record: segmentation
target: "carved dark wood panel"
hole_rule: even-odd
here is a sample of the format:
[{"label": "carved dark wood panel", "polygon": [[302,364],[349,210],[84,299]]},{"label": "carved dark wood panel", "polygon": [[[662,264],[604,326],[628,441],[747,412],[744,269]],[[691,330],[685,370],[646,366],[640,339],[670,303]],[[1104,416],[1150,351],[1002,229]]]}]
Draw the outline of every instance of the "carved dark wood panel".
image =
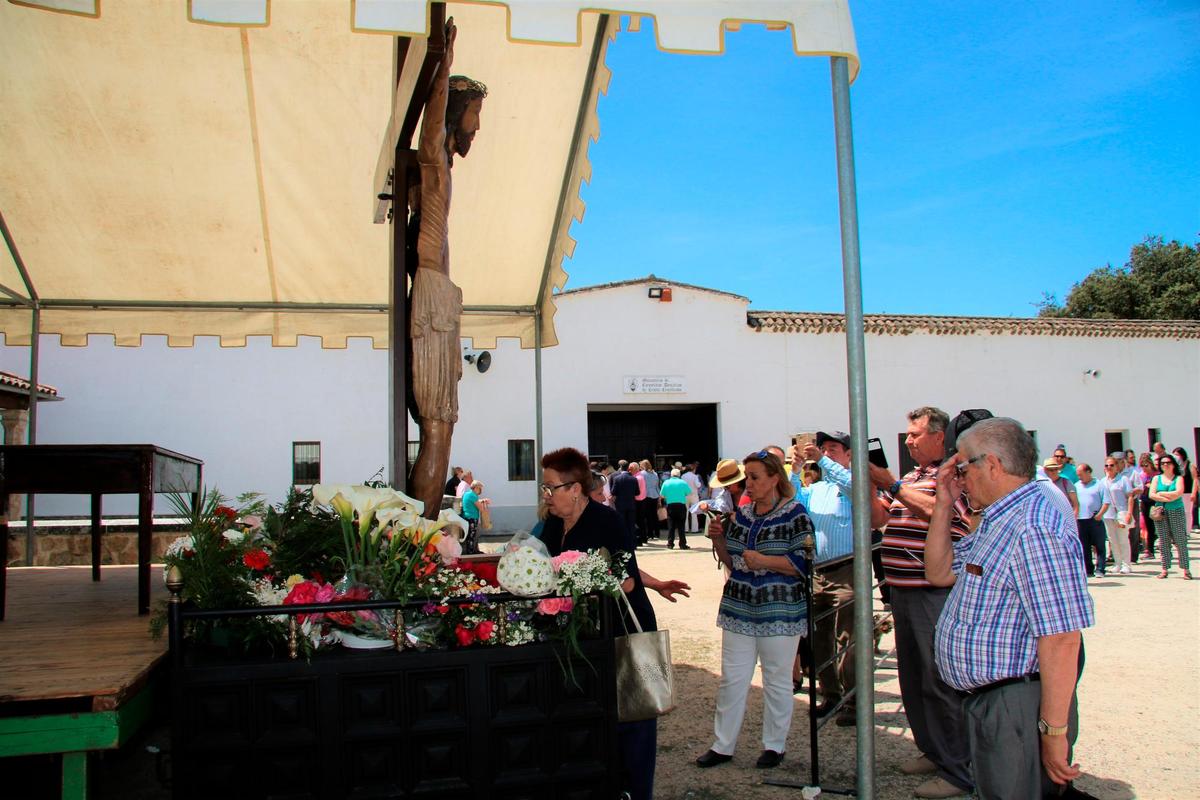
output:
[{"label": "carved dark wood panel", "polygon": [[549,644],[420,653],[335,653],[315,657],[311,662],[206,655],[182,658],[177,665],[174,770],[175,797],[336,798],[602,798],[614,798],[617,767],[615,700],[611,640],[596,640],[583,643],[595,670],[576,663],[578,687],[567,684]]}]

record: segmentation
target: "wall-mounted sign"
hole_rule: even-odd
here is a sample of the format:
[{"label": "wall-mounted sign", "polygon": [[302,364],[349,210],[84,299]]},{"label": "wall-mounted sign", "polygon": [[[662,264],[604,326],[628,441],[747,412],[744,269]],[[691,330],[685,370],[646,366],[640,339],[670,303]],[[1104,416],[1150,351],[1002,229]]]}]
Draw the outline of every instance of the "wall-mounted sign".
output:
[{"label": "wall-mounted sign", "polygon": [[623,379],[623,393],[628,394],[667,394],[686,393],[686,379],[682,376],[664,376],[660,375],[638,376],[625,375]]}]

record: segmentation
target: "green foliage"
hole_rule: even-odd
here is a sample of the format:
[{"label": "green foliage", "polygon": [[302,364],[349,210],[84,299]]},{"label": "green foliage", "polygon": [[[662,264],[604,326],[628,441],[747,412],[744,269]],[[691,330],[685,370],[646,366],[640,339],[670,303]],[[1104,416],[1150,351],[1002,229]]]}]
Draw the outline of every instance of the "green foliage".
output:
[{"label": "green foliage", "polygon": [[[202,609],[242,608],[259,605],[254,593],[255,581],[261,576],[244,560],[248,552],[262,550],[252,536],[239,530],[235,521],[264,508],[265,503],[259,494],[239,495],[237,508],[225,505],[226,499],[215,490],[202,490],[200,505],[193,510],[189,496],[168,495],[177,514],[185,519],[191,534],[172,543],[164,555],[165,568],[178,567],[183,577],[182,599]],[[200,619],[189,623],[187,635],[198,642],[211,643],[236,642],[247,650],[259,644],[271,649],[273,641],[280,638],[282,631],[278,623],[264,617],[244,617],[217,622]],[[157,637],[165,626],[165,607],[151,620],[151,631]]]},{"label": "green foliage", "polygon": [[327,582],[335,582],[345,571],[345,548],[339,516],[314,504],[311,490],[299,491],[292,487],[284,502],[277,508],[269,508],[263,517],[265,538],[272,543],[272,567],[278,577],[285,578],[294,574],[308,576],[316,569]]},{"label": "green foliage", "polygon": [[1132,248],[1129,261],[1120,269],[1109,265],[1097,269],[1073,286],[1064,303],[1060,305],[1053,294],[1044,294],[1042,301],[1037,304],[1039,317],[1178,320],[1200,320],[1200,244],[1186,245],[1176,241],[1166,242],[1160,237],[1149,237]]}]

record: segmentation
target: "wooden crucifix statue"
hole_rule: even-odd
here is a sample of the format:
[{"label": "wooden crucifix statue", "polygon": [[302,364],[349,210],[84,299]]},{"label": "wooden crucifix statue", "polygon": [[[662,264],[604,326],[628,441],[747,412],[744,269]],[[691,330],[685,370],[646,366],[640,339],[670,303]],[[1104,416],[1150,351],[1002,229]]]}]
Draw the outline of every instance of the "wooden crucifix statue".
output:
[{"label": "wooden crucifix statue", "polygon": [[455,154],[465,157],[480,126],[480,113],[487,90],[483,83],[464,76],[450,75],[456,31],[452,17],[445,24],[446,48],[426,103],[417,157],[421,184],[410,198],[417,234],[417,264],[410,293],[411,379],[413,413],[420,430],[419,452],[409,477],[409,494],[425,503],[425,516],[437,517],[449,465],[453,429],[458,417],[457,385],[462,373],[460,334],[462,290],[450,280],[448,218],[451,202],[451,170]]}]

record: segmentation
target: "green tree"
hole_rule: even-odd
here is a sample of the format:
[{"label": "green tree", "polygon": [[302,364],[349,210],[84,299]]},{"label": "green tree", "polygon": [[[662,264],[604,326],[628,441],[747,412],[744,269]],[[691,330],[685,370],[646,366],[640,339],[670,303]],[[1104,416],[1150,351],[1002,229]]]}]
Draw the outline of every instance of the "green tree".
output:
[{"label": "green tree", "polygon": [[1125,319],[1200,319],[1200,241],[1195,245],[1185,245],[1178,241],[1164,242],[1162,237],[1149,237],[1132,248],[1129,261],[1122,267],[1106,266],[1096,269],[1072,287],[1064,303],[1059,304],[1054,294],[1044,293],[1042,301],[1037,304],[1039,317],[1054,317]]}]

